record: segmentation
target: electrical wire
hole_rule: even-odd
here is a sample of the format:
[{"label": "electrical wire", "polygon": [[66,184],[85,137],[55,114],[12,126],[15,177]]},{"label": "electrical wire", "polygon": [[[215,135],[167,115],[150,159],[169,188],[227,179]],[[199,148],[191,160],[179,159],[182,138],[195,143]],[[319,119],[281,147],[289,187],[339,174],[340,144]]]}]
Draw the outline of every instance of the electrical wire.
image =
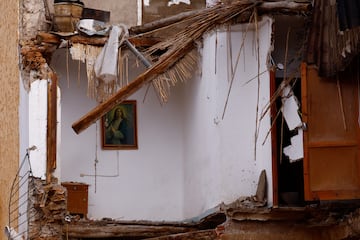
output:
[{"label": "electrical wire", "polygon": [[81,172],[80,177],[94,177],[95,192],[96,194],[97,184],[97,179],[98,177],[102,177],[106,178],[107,177],[109,178],[114,177],[118,177],[119,175],[119,151],[116,152],[117,156],[117,170],[116,174],[110,175],[98,174],[97,171],[97,165],[99,164],[98,155],[98,122],[94,125],[96,125],[96,131],[95,138],[96,136],[95,143],[95,151],[94,170],[94,174],[86,174],[82,173]]}]

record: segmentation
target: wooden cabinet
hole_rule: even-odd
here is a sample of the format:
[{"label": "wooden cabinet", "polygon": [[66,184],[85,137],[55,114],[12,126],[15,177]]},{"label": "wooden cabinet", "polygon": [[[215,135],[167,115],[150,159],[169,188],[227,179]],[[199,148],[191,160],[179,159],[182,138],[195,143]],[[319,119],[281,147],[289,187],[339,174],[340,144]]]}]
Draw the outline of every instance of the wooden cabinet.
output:
[{"label": "wooden cabinet", "polygon": [[67,189],[67,211],[71,214],[78,214],[86,218],[88,210],[88,185],[83,183],[71,182],[63,182],[62,185],[63,186]]}]

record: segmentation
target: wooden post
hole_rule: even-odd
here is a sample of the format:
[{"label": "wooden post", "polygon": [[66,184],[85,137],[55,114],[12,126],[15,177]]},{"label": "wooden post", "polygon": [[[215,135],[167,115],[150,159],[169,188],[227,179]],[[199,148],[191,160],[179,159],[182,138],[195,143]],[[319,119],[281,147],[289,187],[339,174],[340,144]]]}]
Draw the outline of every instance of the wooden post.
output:
[{"label": "wooden post", "polygon": [[56,168],[56,163],[57,141],[57,77],[55,73],[51,73],[48,82],[48,92],[47,111],[48,109],[47,118],[47,155],[46,178],[46,182],[49,183],[51,182],[51,177],[52,173]]}]

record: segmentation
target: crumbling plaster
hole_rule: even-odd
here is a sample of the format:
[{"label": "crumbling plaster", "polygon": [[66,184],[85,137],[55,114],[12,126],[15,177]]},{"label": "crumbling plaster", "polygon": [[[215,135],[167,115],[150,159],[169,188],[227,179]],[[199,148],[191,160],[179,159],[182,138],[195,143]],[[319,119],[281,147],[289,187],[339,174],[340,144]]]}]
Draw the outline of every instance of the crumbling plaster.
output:
[{"label": "crumbling plaster", "polygon": [[20,7],[21,15],[19,28],[20,36],[22,41],[31,39],[31,38],[35,37],[38,31],[44,31],[48,30],[52,23],[47,22],[45,15],[46,15],[46,9],[44,5],[44,0],[21,0],[20,3]]}]

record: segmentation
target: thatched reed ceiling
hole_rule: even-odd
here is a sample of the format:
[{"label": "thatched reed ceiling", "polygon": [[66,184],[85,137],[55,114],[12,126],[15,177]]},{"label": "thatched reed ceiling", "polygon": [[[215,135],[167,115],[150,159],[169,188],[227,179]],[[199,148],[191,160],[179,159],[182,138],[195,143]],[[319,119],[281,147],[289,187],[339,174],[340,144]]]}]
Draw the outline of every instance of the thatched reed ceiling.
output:
[{"label": "thatched reed ceiling", "polygon": [[[325,77],[329,77],[333,76],[340,71],[343,71],[350,64],[351,60],[360,53],[360,27],[355,25],[354,27],[341,32],[339,22],[337,5],[335,0],[316,0],[313,12],[313,18],[312,25],[309,36],[309,42],[307,58],[307,63],[314,64],[318,67],[319,75]],[[359,4],[359,0],[348,0],[346,1],[355,3],[352,7],[356,8]],[[347,12],[342,12],[342,18],[347,18]],[[360,19],[360,12],[358,12],[356,17]],[[344,25],[343,28],[347,28]]]}]

